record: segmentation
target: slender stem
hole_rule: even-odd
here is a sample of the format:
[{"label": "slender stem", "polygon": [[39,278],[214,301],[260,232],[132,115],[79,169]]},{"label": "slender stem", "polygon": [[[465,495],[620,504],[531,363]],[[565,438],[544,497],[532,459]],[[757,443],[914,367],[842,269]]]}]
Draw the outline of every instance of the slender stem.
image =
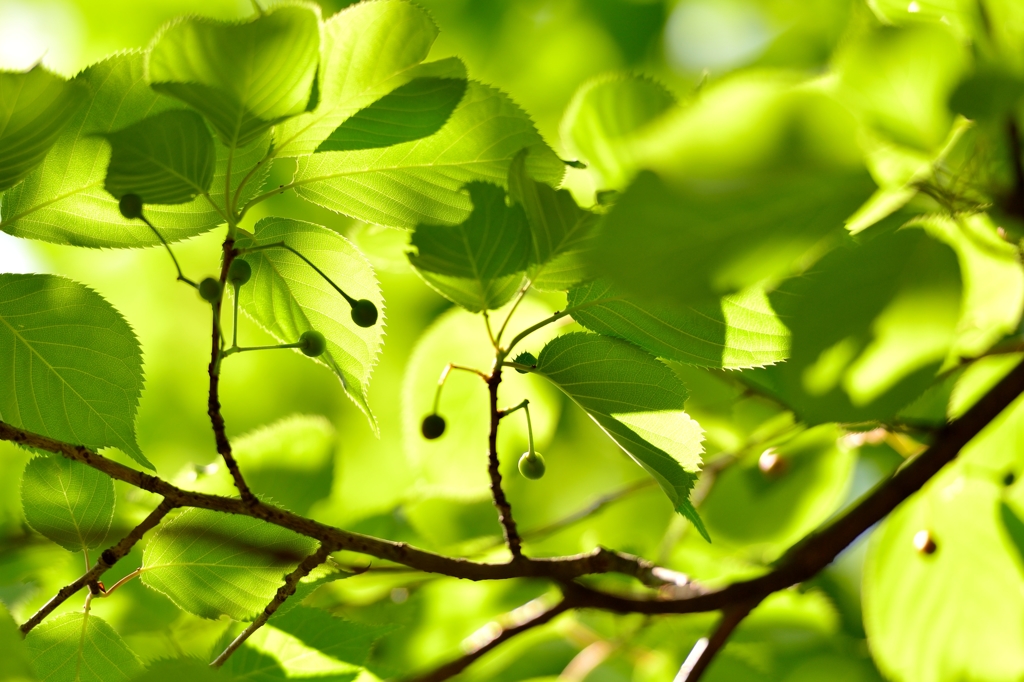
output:
[{"label": "slender stem", "polygon": [[529,373],[535,371],[536,367],[530,365],[526,365],[519,363],[508,361],[501,362],[501,366],[506,367],[512,368],[520,371]]},{"label": "slender stem", "polygon": [[477,375],[486,381],[490,378],[486,373],[471,367],[450,363],[442,370],[438,381],[433,407],[433,413],[437,415],[442,390],[451,371],[454,370],[466,371]]},{"label": "slender stem", "polygon": [[[221,410],[219,395],[220,365],[223,353],[223,340],[219,321],[220,321],[223,296],[212,304],[213,316],[211,347],[211,358],[208,369],[209,379],[208,412],[215,438],[217,452],[222,456],[243,501],[251,504],[256,499],[244,479],[233,455],[229,439],[226,434],[226,426]],[[233,239],[229,236],[223,244],[223,262],[220,279],[222,289],[227,280],[228,271],[232,262],[237,255]]]},{"label": "slender stem", "polygon": [[239,301],[240,285],[234,283],[233,288],[233,312],[232,335],[232,348],[238,348],[238,344],[237,340],[238,334],[238,315]]},{"label": "slender stem", "polygon": [[496,339],[496,344],[499,344],[506,329],[514,314],[524,299],[532,284],[531,280],[528,279],[521,288],[517,295],[516,299],[498,332]]},{"label": "slender stem", "polygon": [[179,505],[165,497],[157,507],[138,525],[116,544],[102,552],[96,564],[78,579],[64,587],[28,620],[19,627],[23,635],[29,632],[58,607],[75,593],[98,580],[104,573],[122,558],[126,556],[147,531],[159,524],[167,514]]},{"label": "slender stem", "polygon": [[485,326],[488,334],[489,339],[492,345],[496,349],[498,349],[498,343],[492,329],[490,321],[489,314],[486,310],[482,312],[482,314],[485,322]]},{"label": "slender stem", "polygon": [[140,219],[147,225],[158,238],[163,245],[172,260],[177,272],[177,280],[185,283],[195,288],[199,287],[194,281],[184,276],[183,272],[175,255],[168,243],[157,229],[144,215],[139,215]]},{"label": "slender stem", "polygon": [[501,380],[501,365],[496,365],[494,370],[488,381],[491,419],[488,443],[489,447],[488,470],[491,482],[491,490],[494,504],[497,510],[507,546],[512,554],[513,562],[522,558],[522,542],[513,519],[511,506],[502,488],[502,479],[499,468],[499,460],[497,450],[497,440],[498,430],[501,414],[497,406],[498,398],[498,390]]},{"label": "slender stem", "polygon": [[241,221],[252,207],[278,194],[282,194],[287,191],[296,187],[306,181],[295,181],[280,186],[255,197],[248,202],[242,209],[237,220]]},{"label": "slender stem", "polygon": [[293,349],[302,347],[303,344],[299,343],[293,343],[289,344],[285,344],[249,347],[243,347],[233,346],[223,351],[220,357],[225,358],[237,353],[253,351],[257,351],[281,349]]},{"label": "slender stem", "polygon": [[357,301],[345,292],[329,277],[324,272],[301,253],[289,245],[284,242],[276,242],[276,243],[244,248],[237,251],[238,255],[243,255],[249,253],[276,248],[281,248],[289,251],[301,259],[315,271],[337,291],[351,306],[355,305]]},{"label": "slender stem", "polygon": [[520,403],[514,407],[503,409],[505,410],[499,410],[499,419],[502,419],[517,411],[521,409],[526,409],[528,414],[528,410],[529,400],[525,399]]},{"label": "slender stem", "polygon": [[[274,146],[271,145],[262,159],[250,169],[239,184],[234,193],[233,198],[233,205],[236,207],[241,196],[242,191],[249,181],[263,164],[273,158],[273,152]],[[257,0],[253,0],[254,4]],[[239,220],[242,218],[239,215]],[[260,13],[262,16],[262,9]]]},{"label": "slender stem", "polygon": [[735,629],[752,610],[756,603],[744,603],[724,611],[720,620],[710,638],[701,638],[694,646],[673,682],[697,682],[720,650],[722,649]]},{"label": "slender stem", "polygon": [[613,301],[619,300],[619,297],[610,297],[590,301],[558,311],[528,328],[516,335],[504,350],[502,359],[509,354],[514,347],[520,342],[534,332],[567,316],[571,315],[575,312],[592,306]]},{"label": "slender stem", "polygon": [[315,553],[305,558],[292,572],[285,576],[283,584],[280,586],[271,602],[265,607],[263,611],[242,633],[237,636],[215,660],[210,663],[210,667],[219,667],[257,630],[263,626],[288,598],[294,595],[300,581],[318,566],[324,563],[328,558],[332,550],[331,546],[323,543]]},{"label": "slender stem", "polygon": [[119,580],[109,588],[103,591],[99,596],[108,597],[124,584],[137,577],[141,574],[143,569],[141,568],[136,569]]}]

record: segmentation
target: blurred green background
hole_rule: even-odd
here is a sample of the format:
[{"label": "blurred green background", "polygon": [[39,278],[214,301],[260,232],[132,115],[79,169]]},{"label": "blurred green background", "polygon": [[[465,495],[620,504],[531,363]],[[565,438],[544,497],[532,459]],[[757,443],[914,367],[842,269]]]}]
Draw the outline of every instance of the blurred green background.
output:
[{"label": "blurred green background", "polygon": [[[485,488],[484,388],[475,377],[454,375],[442,405],[452,430],[438,443],[424,444],[414,433],[445,361],[486,366],[486,339],[479,319],[453,309],[414,275],[404,256],[408,233],[364,226],[288,196],[264,203],[247,218],[247,226],[271,212],[319,222],[348,235],[375,263],[386,301],[386,341],[368,398],[381,426],[378,440],[330,374],[292,351],[238,355],[226,367],[222,398],[230,436],[236,437],[294,414],[324,415],[338,431],[334,449],[305,477],[263,476],[278,495],[329,523],[449,552],[488,553],[499,529]],[[791,444],[795,470],[785,486],[767,490],[756,457],[773,436],[791,427],[791,418],[777,407],[707,373],[680,368],[693,393],[689,408],[708,433],[708,458],[728,450],[741,458],[701,508],[717,536],[708,547],[675,516],[663,494],[578,411],[556,392],[520,377],[504,389],[503,403],[527,394],[541,407],[535,420],[550,473],[537,483],[515,475],[515,459],[526,447],[523,425],[511,427],[503,438],[504,471],[520,528],[538,529],[625,487],[636,488],[584,521],[529,542],[532,554],[580,553],[600,544],[643,555],[711,582],[754,572],[901,459],[883,442],[858,450],[836,445],[836,432],[808,431]],[[459,55],[474,78],[499,86],[531,114],[548,143],[564,155],[558,123],[575,90],[592,77],[612,71],[642,72],[658,79],[683,100],[702,81],[745,66],[783,67],[812,74],[822,72],[849,22],[868,12],[861,3],[836,0],[421,0],[442,29],[431,58]],[[170,262],[162,251],[92,251],[23,242],[0,233],[0,272],[55,272],[86,283],[111,301],[133,325],[144,347],[146,380],[138,421],[139,443],[165,479],[214,491],[223,484],[205,409],[209,311],[191,289],[175,283]],[[808,588],[774,596],[746,622],[708,680],[879,680],[868,655],[859,617],[859,546]],[[357,620],[403,624],[375,650],[370,669],[381,677],[445,660],[487,622],[545,593],[545,585],[528,581],[481,585],[416,576],[371,574],[335,584],[313,596],[315,603]],[[531,633],[474,668],[465,679],[669,680],[693,644],[711,626],[713,616],[650,619],[583,612]],[[67,76],[114,51],[146,46],[161,24],[185,12],[227,19],[248,16],[253,6],[243,0],[0,0],[0,68],[23,69],[38,61]],[[205,656],[227,624],[188,617],[135,580],[121,596],[94,604],[144,660],[183,653]],[[3,552],[0,562],[0,595],[18,618],[34,610],[60,585],[81,573],[81,557],[31,547]],[[17,485],[28,454],[0,444],[0,522],[10,538],[23,527]],[[218,268],[220,229],[175,247],[187,274],[201,278]],[[135,523],[153,505],[146,495],[119,486],[118,525]],[[538,295],[515,318],[524,327],[565,302]],[[592,196],[594,182],[588,172],[570,169],[566,182],[584,202]],[[766,495],[779,507],[753,528],[740,523]],[[245,319],[240,332],[247,345],[272,341]],[[132,556],[112,571],[111,581],[130,570]],[[326,16],[350,3],[323,1]]]}]

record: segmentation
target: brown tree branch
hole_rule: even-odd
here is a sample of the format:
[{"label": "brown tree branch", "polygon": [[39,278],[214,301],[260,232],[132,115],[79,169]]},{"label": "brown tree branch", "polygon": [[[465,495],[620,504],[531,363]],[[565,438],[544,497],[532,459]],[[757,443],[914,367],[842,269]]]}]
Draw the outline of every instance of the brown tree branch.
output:
[{"label": "brown tree branch", "polygon": [[295,593],[299,582],[317,567],[324,563],[332,551],[331,546],[327,544],[321,544],[318,550],[304,559],[292,572],[285,576],[283,584],[279,588],[271,602],[267,605],[261,614],[241,633],[237,636],[215,660],[209,664],[213,667],[219,667],[257,630],[262,627],[287,599]]},{"label": "brown tree branch", "polygon": [[64,587],[19,628],[23,635],[29,632],[66,600],[85,587],[95,583],[104,573],[122,558],[126,556],[147,531],[159,524],[168,513],[174,509],[177,505],[165,498],[144,520],[116,544],[102,552],[96,564],[78,579]]},{"label": "brown tree branch", "polygon": [[518,533],[510,505],[502,487],[502,479],[499,469],[499,460],[497,450],[497,440],[499,425],[502,414],[498,406],[498,390],[501,380],[501,365],[500,360],[495,364],[492,374],[488,379],[490,414],[490,429],[488,438],[489,454],[489,463],[488,470],[491,482],[491,490],[494,504],[498,512],[500,522],[502,526],[506,544],[511,552],[514,562],[522,558],[522,541]]},{"label": "brown tree branch", "polygon": [[739,604],[724,611],[710,638],[702,638],[695,645],[681,667],[673,682],[697,682],[710,664],[718,652],[722,649],[734,630],[750,612],[756,604],[751,603]]},{"label": "brown tree branch", "polygon": [[502,628],[494,637],[482,645],[477,647],[458,658],[420,675],[404,678],[401,682],[442,682],[459,674],[484,655],[517,635],[547,623],[559,615],[573,608],[572,602],[568,599],[562,599],[558,604],[534,616],[509,627]]},{"label": "brown tree branch", "polygon": [[220,367],[222,356],[222,336],[220,323],[223,297],[229,268],[237,253],[234,247],[234,240],[230,237],[223,243],[223,262],[219,280],[222,294],[212,305],[213,318],[211,359],[208,368],[209,379],[208,412],[215,437],[217,452],[222,456],[243,501],[251,503],[256,499],[244,479],[233,455],[230,443],[227,437],[225,422],[222,414],[219,392]]}]

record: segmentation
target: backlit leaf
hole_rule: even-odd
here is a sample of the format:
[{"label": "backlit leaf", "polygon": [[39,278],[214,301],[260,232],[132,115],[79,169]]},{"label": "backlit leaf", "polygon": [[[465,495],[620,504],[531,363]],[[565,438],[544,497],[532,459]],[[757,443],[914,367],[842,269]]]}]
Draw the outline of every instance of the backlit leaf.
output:
[{"label": "backlit leaf", "polygon": [[14,425],[56,439],[92,447],[117,447],[146,467],[153,468],[136,443],[134,421],[143,383],[141,350],[131,327],[107,301],[87,287],[58,276],[0,274],[0,359],[0,377],[0,419]]},{"label": "backlit leaf", "polygon": [[372,268],[363,255],[346,239],[334,231],[318,225],[282,218],[266,218],[256,224],[254,235],[243,235],[235,245],[240,249],[283,242],[301,253],[319,268],[348,295],[357,300],[368,299],[377,307],[380,317],[374,326],[367,328],[358,327],[351,319],[350,306],[335,289],[307,264],[288,250],[277,248],[258,251],[243,256],[252,266],[252,280],[240,291],[240,303],[244,310],[264,328],[283,343],[295,343],[302,333],[312,329],[325,335],[327,342],[327,351],[315,360],[335,372],[353,401],[374,424],[366,398],[369,380],[383,342],[384,328],[383,299]]},{"label": "backlit leaf", "polygon": [[687,395],[686,387],[667,366],[641,349],[626,342],[600,335],[576,332],[560,336],[546,345],[539,355],[536,372],[548,378],[588,414],[616,444],[657,480],[677,511],[687,517],[707,539],[707,533],[689,498],[701,460],[703,434],[700,426],[685,413],[683,408]]},{"label": "backlit leaf", "polygon": [[70,551],[78,552],[88,548],[99,548],[104,542],[114,514],[115,498],[113,480],[104,473],[83,464],[56,455],[47,457],[37,457],[30,461],[23,473],[21,495],[26,519],[33,529]]},{"label": "backlit leaf", "polygon": [[94,615],[78,612],[64,615],[45,622],[31,631],[26,639],[26,644],[31,653],[33,665],[42,682],[126,682],[142,671],[142,664],[121,638],[104,620]]},{"label": "backlit leaf", "polygon": [[166,595],[179,607],[201,617],[215,619],[223,615],[238,620],[253,620],[274,596],[284,577],[315,549],[315,541],[257,519],[189,508],[169,521],[164,521],[149,542],[143,555],[142,580],[144,584]]},{"label": "backlit leaf", "polygon": [[41,162],[69,120],[83,105],[89,92],[81,82],[67,82],[38,65],[25,72],[0,72],[0,192],[16,184]]}]

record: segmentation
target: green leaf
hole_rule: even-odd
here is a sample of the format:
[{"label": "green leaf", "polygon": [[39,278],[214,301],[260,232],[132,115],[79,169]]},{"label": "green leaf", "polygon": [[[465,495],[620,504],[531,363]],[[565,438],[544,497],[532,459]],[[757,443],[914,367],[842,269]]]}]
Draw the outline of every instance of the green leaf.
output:
[{"label": "green leaf", "polygon": [[323,226],[282,218],[266,218],[256,223],[254,235],[244,234],[235,244],[240,249],[283,242],[304,255],[352,298],[372,300],[381,315],[376,325],[368,328],[358,327],[351,319],[349,305],[333,287],[303,261],[288,250],[277,248],[258,251],[244,256],[252,268],[252,280],[239,292],[242,309],[282,343],[295,343],[303,332],[316,329],[326,337],[328,350],[314,361],[329,367],[339,377],[348,395],[376,428],[366,397],[370,377],[382,345],[384,332],[384,303],[373,269],[365,258],[346,238]]},{"label": "green leaf", "polygon": [[113,518],[115,498],[113,480],[104,473],[80,463],[57,456],[35,457],[28,463],[22,478],[21,497],[26,520],[33,529],[71,552],[100,547],[104,543]]},{"label": "green leaf", "polygon": [[856,452],[842,444],[843,431],[833,424],[811,428],[772,449],[779,458],[778,472],[767,474],[760,469],[757,452],[721,473],[701,507],[701,513],[711,534],[731,544],[746,546],[749,553],[761,559],[776,557],[829,518],[845,500],[856,464]]},{"label": "green leaf", "polygon": [[509,193],[514,200],[522,205],[526,213],[530,227],[532,246],[532,256],[529,274],[533,287],[543,291],[563,291],[587,279],[583,260],[583,253],[592,245],[593,229],[600,216],[579,208],[569,190],[555,190],[546,184],[534,181],[526,171],[526,155],[521,152],[511,164],[509,180]]},{"label": "green leaf", "polygon": [[690,303],[733,293],[766,280],[775,280],[801,270],[822,252],[825,240],[843,235],[842,224],[870,195],[874,186],[864,167],[855,121],[847,111],[818,88],[796,84],[791,78],[749,76],[732,78],[704,90],[692,106],[671,111],[640,133],[631,145],[634,168],[642,170],[602,222],[594,248],[586,256],[593,275],[604,277],[640,297]]},{"label": "green leaf", "polygon": [[138,122],[122,130],[105,135],[112,149],[104,188],[117,198],[130,194],[140,195],[144,204],[177,204],[189,202],[210,189],[216,165],[216,153],[213,140],[203,120],[198,114],[187,110],[173,111],[164,112]]},{"label": "green leaf", "polygon": [[[1024,677],[1024,652],[1017,644],[1024,636],[1024,598],[1019,587],[1024,577],[1020,556],[1003,524],[1001,501],[1004,492],[1002,484],[961,464],[946,469],[893,513],[874,534],[864,568],[864,621],[874,658],[887,677],[902,682],[951,682],[963,680],[1012,680]],[[915,536],[925,530],[937,547],[931,555],[915,549]]]},{"label": "green leaf", "polygon": [[41,162],[66,125],[86,100],[89,91],[80,83],[66,81],[38,65],[26,72],[0,72],[0,193],[16,184]]},{"label": "green leaf", "polygon": [[149,52],[148,73],[153,89],[186,102],[207,118],[225,145],[231,148],[251,143],[274,124],[307,111],[318,64],[320,31],[318,12],[310,5],[285,5],[271,9],[249,22],[236,24],[191,17],[171,24],[160,33]]},{"label": "green leaf", "polygon": [[395,629],[394,625],[380,625],[353,622],[332,615],[321,609],[300,606],[270,621],[274,627],[294,637],[310,647],[336,660],[356,665],[362,665],[366,660],[374,642],[382,636]]},{"label": "green leaf", "polygon": [[471,183],[467,188],[473,203],[473,211],[463,224],[452,226],[420,224],[413,233],[410,243],[416,251],[409,254],[410,261],[427,283],[447,298],[473,312],[499,308],[513,297],[523,282],[530,255],[530,233],[524,211],[519,205],[506,206],[505,192],[499,187],[485,183]]},{"label": "green leaf", "polygon": [[706,539],[707,533],[689,498],[701,460],[703,434],[700,426],[683,411],[687,389],[670,369],[648,353],[626,342],[596,334],[575,332],[558,337],[545,346],[539,356],[536,372],[549,379],[587,413],[616,444],[657,480],[677,511],[690,520]]},{"label": "green leaf", "polygon": [[467,84],[465,80],[444,78],[418,78],[398,88],[348,119],[339,127],[317,148],[316,152],[356,150],[385,147],[424,138],[436,133],[444,126],[464,95]]},{"label": "green leaf", "polygon": [[561,137],[569,153],[585,161],[598,175],[601,187],[622,189],[629,183],[634,172],[629,156],[629,143],[634,135],[675,105],[675,98],[661,85],[645,77],[616,74],[611,76],[601,76],[586,83],[579,88],[567,108],[561,124]]},{"label": "green leaf", "polygon": [[25,641],[33,657],[33,665],[42,682],[115,682],[128,681],[143,670],[138,659],[121,638],[106,622],[97,616],[83,613],[70,613],[45,622],[31,631]]},{"label": "green leaf", "polygon": [[919,26],[898,29],[887,27],[867,34],[847,47],[838,61],[837,68],[840,75],[840,91],[853,110],[858,111],[870,126],[897,143],[924,150],[935,150],[945,139],[953,120],[947,104],[965,66],[966,50],[945,26]]},{"label": "green leaf", "polygon": [[212,668],[208,662],[195,658],[180,658],[178,659],[161,659],[149,663],[144,671],[133,678],[133,682],[178,682],[184,680],[191,682],[217,682],[231,679],[217,668]]},{"label": "green leaf", "polygon": [[[117,200],[103,188],[110,152],[109,143],[101,136],[128,127],[146,118],[180,105],[153,92],[145,80],[143,53],[129,52],[117,55],[83,70],[74,80],[91,91],[90,104],[75,113],[41,165],[35,168],[25,179],[2,196],[0,229],[15,236],[65,244],[94,247],[135,248],[160,244],[157,238],[142,221],[125,219],[119,212]],[[190,203],[178,205],[152,205],[145,213],[168,241],[177,241],[203,233],[221,222],[221,216],[205,198],[199,197]],[[226,161],[226,150],[218,149],[219,173],[223,185],[223,165]]]},{"label": "green leaf", "polygon": [[786,360],[789,348],[789,332],[775,314],[763,290],[757,287],[713,301],[698,303],[691,306],[671,306],[648,302],[639,297],[623,294],[606,282],[598,280],[569,291],[567,307],[580,308],[572,313],[573,319],[592,331],[625,339],[659,357],[700,366],[736,369],[767,365]]},{"label": "green leaf", "polygon": [[142,580],[144,584],[166,595],[180,608],[201,617],[215,619],[223,615],[242,621],[254,619],[275,595],[285,576],[315,549],[315,541],[256,519],[197,509],[188,509],[160,526],[149,542],[143,555]]},{"label": "green leaf", "polygon": [[0,359],[0,376],[5,377],[0,392],[0,419],[18,427],[56,439],[92,447],[117,447],[146,467],[153,468],[137,445],[134,427],[136,411],[143,384],[141,348],[130,326],[106,300],[85,286],[57,276],[0,274]]},{"label": "green leaf", "polygon": [[887,420],[929,386],[952,346],[961,315],[961,289],[959,268],[952,251],[920,230],[911,228],[884,235],[854,247],[852,242],[826,256],[809,271],[782,284],[770,297],[771,303],[792,332],[791,358],[787,362],[764,370],[781,399],[809,423]]},{"label": "green leaf", "polygon": [[441,130],[430,137],[385,148],[343,152],[324,152],[300,160],[294,181],[298,194],[312,203],[372,223],[410,229],[421,223],[456,225],[466,220],[472,209],[471,199],[462,189],[467,184],[478,180],[505,186],[512,158],[524,147],[532,150],[527,162],[530,173],[540,180],[555,184],[560,183],[565,166],[545,144],[528,116],[504,94],[471,80],[461,103]]},{"label": "green leaf", "polygon": [[0,605],[0,649],[4,654],[0,659],[0,680],[7,682],[29,682],[37,679],[32,669],[30,653],[16,624],[2,603]]},{"label": "green leaf", "polygon": [[[221,669],[228,679],[252,682],[283,682],[287,680],[307,680],[311,682],[349,682],[359,675],[359,668],[350,664],[341,663],[307,646],[298,639],[271,626],[267,625],[256,631],[225,663]],[[224,638],[216,648],[221,651],[231,639]]]},{"label": "green leaf", "polygon": [[320,97],[319,105],[312,111],[285,122],[277,128],[277,156],[301,156],[313,153],[344,121],[416,77],[465,78],[465,68],[455,58],[421,65],[438,34],[438,29],[426,11],[411,3],[400,0],[376,0],[354,4],[337,13],[324,23],[318,80]]}]

